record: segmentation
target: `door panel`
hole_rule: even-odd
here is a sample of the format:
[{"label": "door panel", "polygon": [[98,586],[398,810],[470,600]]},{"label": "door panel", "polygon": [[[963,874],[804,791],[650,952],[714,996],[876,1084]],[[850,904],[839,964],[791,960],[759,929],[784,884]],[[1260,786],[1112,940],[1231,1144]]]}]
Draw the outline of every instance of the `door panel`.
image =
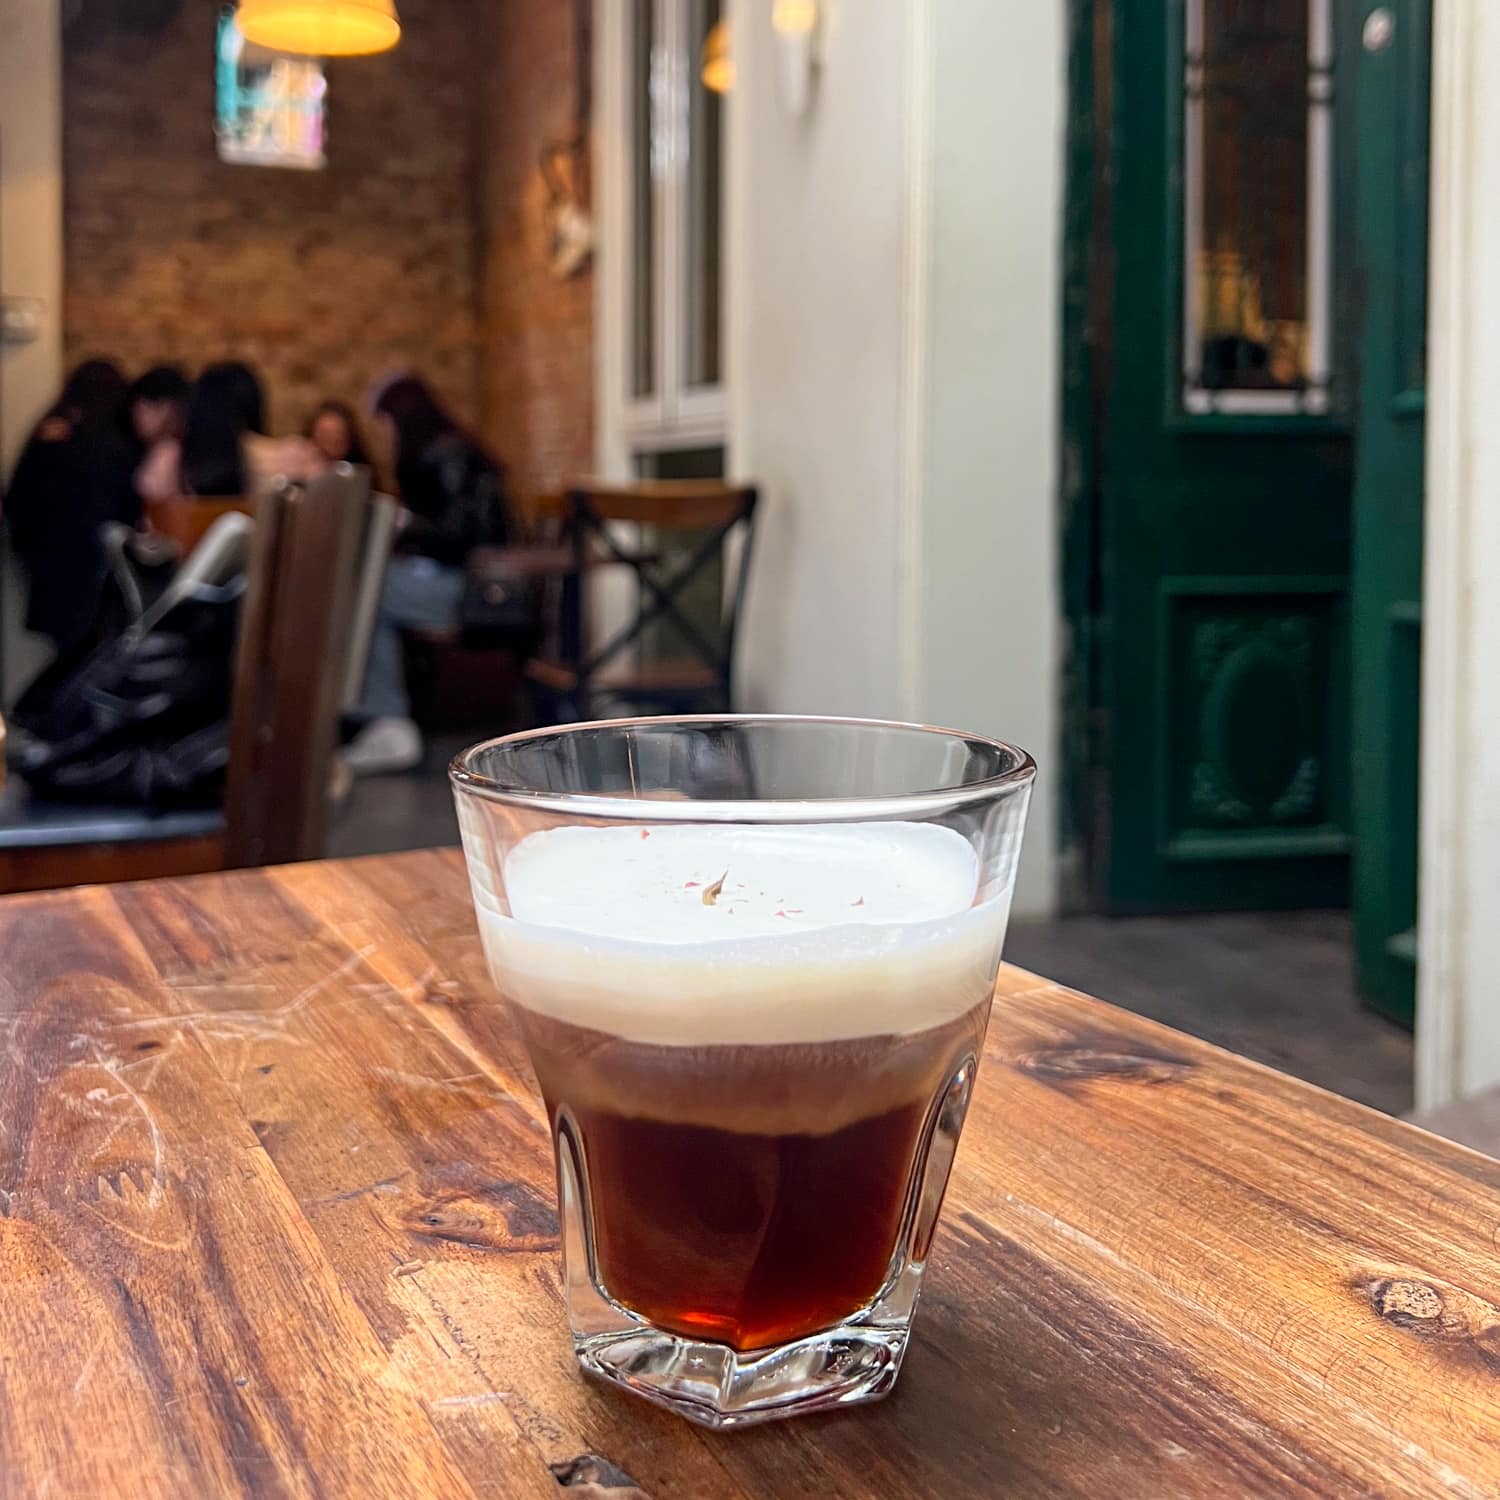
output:
[{"label": "door panel", "polygon": [[1365,2],[1346,6],[1359,154],[1354,174],[1358,264],[1361,287],[1359,415],[1355,463],[1353,577],[1353,704],[1358,731],[1351,765],[1356,849],[1352,895],[1360,989],[1370,1005],[1410,1026],[1413,1019],[1416,946],[1419,682],[1421,606],[1430,52],[1430,0],[1391,0],[1383,6]]},{"label": "door panel", "polygon": [[1105,903],[1118,912],[1339,904],[1346,898],[1348,853],[1348,584],[1351,445],[1332,323],[1339,288],[1331,154],[1336,136],[1329,0],[1114,0],[1110,113],[1112,325],[1097,480],[1099,686],[1110,815],[1101,839]]}]

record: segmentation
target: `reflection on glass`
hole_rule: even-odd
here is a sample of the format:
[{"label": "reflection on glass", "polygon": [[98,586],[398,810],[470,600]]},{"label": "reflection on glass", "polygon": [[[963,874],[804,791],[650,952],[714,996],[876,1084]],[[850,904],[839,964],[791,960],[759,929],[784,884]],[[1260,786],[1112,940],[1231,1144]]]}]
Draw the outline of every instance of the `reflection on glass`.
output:
[{"label": "reflection on glass", "polygon": [[[719,385],[721,378],[721,220],[722,96],[703,85],[700,68],[690,68],[684,259],[685,263],[684,384],[689,387]],[[699,58],[710,32],[722,17],[722,0],[689,0],[689,58]]]},{"label": "reflection on glass", "polygon": [[1196,411],[1316,411],[1326,409],[1328,324],[1330,37],[1329,0],[1188,0],[1185,78],[1184,229],[1185,406]]},{"label": "reflection on glass", "polygon": [[633,0],[630,19],[629,64],[630,136],[630,285],[631,317],[629,358],[630,393],[638,398],[655,392],[657,380],[655,331],[656,325],[655,272],[656,220],[653,161],[653,61],[656,45],[655,6],[652,0]]}]

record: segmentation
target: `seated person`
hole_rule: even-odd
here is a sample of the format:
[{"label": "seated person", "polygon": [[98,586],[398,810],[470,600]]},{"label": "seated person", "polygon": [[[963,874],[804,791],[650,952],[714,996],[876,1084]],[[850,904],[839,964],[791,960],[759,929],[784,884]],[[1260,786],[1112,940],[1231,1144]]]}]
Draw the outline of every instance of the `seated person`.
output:
[{"label": "seated person", "polygon": [[107,361],[91,359],[74,370],[24,446],[6,494],[4,512],[15,552],[29,584],[25,627],[48,638],[61,654],[85,643],[94,625],[105,574],[105,559],[97,534],[103,522],[119,519],[135,525],[139,506],[129,485],[135,455],[125,424],[126,380],[115,365]]},{"label": "seated person", "polygon": [[500,467],[456,421],[422,380],[403,376],[384,388],[374,403],[376,429],[403,505],[394,551],[386,573],[359,713],[364,725],[344,752],[345,763],[354,774],[376,774],[410,769],[421,761],[423,739],[412,717],[404,678],[401,630],[412,627],[456,627],[466,580],[462,566],[473,547],[506,544],[510,529]]},{"label": "seated person", "polygon": [[163,364],[151,368],[132,382],[126,394],[126,407],[131,430],[145,453],[149,454],[159,443],[172,439],[180,440],[183,434],[192,387],[180,368],[174,365]]},{"label": "seated person", "polygon": [[304,435],[324,456],[330,463],[345,462],[369,468],[372,464],[353,408],[340,401],[324,400],[315,410],[305,426]]},{"label": "seated person", "polygon": [[169,439],[157,444],[137,477],[138,488],[147,501],[189,496],[205,498],[252,496],[274,476],[306,480],[324,469],[328,462],[308,440],[299,437],[279,439],[265,435],[265,398],[258,376],[247,365],[234,360],[207,367],[193,384],[181,440]]}]

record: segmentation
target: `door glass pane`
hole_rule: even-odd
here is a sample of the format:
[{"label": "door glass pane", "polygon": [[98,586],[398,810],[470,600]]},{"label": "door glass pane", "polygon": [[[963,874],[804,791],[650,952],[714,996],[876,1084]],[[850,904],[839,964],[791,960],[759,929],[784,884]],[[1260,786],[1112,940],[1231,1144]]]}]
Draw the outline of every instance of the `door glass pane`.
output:
[{"label": "door glass pane", "polygon": [[684,220],[684,382],[688,387],[718,385],[721,380],[721,310],[722,96],[704,86],[699,65],[709,33],[723,20],[723,0],[688,0],[689,97]]},{"label": "door glass pane", "polygon": [[1292,412],[1326,410],[1328,385],[1331,153],[1331,0],[1188,0],[1184,79],[1184,404],[1189,411]]},{"label": "door glass pane", "polygon": [[649,396],[657,390],[656,341],[655,249],[657,237],[653,122],[653,88],[656,35],[654,0],[631,0],[628,90],[630,131],[629,149],[630,237],[629,297],[630,301],[629,390],[633,397]]}]

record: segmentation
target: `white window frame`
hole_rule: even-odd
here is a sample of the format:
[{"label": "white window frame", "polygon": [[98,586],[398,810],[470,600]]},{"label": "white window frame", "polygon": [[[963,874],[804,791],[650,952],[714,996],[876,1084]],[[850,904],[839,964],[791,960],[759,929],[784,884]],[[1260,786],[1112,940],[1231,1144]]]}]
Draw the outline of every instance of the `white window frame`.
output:
[{"label": "white window frame", "polygon": [[1308,344],[1306,388],[1290,390],[1222,390],[1192,383],[1203,359],[1197,321],[1197,271],[1202,243],[1203,187],[1203,114],[1201,57],[1204,43],[1204,0],[1188,0],[1185,8],[1182,296],[1183,359],[1182,406],[1188,414],[1273,415],[1323,415],[1328,411],[1331,370],[1332,303],[1331,298],[1333,161],[1331,68],[1333,63],[1332,0],[1308,0],[1307,189],[1306,255]]},{"label": "white window frame", "polygon": [[[690,86],[700,63],[689,34],[689,0],[654,0],[656,40],[652,61],[651,152],[656,229],[654,249],[655,390],[644,397],[632,393],[633,248],[634,244],[632,169],[636,150],[630,96],[633,6],[621,0],[595,0],[596,96],[600,105],[599,169],[600,259],[596,329],[601,459],[607,474],[628,478],[636,454],[727,443],[729,400],[723,379],[716,385],[688,386],[683,378],[689,313],[685,263],[691,142],[688,129]],[[723,320],[725,279],[721,276],[720,316]]]}]

